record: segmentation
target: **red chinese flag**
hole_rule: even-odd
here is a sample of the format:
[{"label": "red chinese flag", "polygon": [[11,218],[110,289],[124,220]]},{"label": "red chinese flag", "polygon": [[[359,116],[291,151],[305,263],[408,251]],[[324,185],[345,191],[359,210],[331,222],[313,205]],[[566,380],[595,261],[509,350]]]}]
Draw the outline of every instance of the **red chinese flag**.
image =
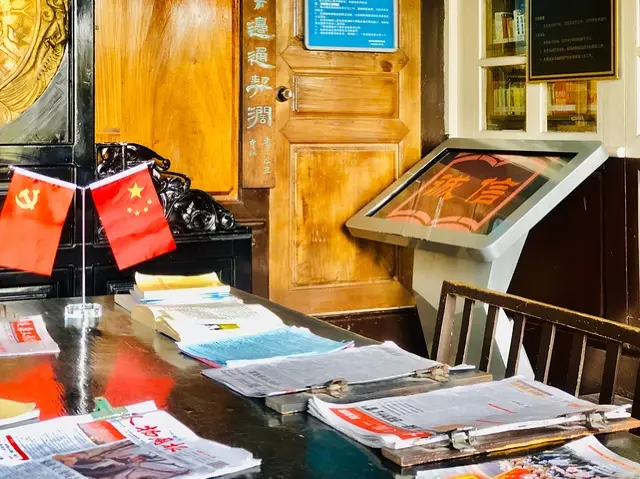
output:
[{"label": "red chinese flag", "polygon": [[147,165],[143,164],[94,183],[90,185],[93,201],[99,215],[119,269],[123,269],[174,250],[176,246],[161,204],[153,184]]},{"label": "red chinese flag", "polygon": [[27,271],[46,276],[51,275],[56,254],[65,220],[76,190],[76,185],[15,167],[6,198],[0,216],[0,266],[7,268]]}]

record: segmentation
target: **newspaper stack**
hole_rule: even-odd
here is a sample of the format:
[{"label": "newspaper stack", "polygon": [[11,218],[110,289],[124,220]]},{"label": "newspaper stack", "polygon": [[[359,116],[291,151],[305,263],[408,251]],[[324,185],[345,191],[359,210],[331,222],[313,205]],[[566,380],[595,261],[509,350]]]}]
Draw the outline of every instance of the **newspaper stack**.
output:
[{"label": "newspaper stack", "polygon": [[467,429],[471,438],[493,435],[509,431],[548,427],[579,422],[584,423],[587,414],[596,410],[602,412],[607,419],[629,418],[628,406],[598,405],[582,400],[560,390],[539,382],[516,377],[500,381],[483,383],[438,390],[402,397],[392,397],[347,404],[334,404],[325,402],[314,396],[309,399],[309,413],[348,436],[370,447],[379,448],[401,449],[418,445],[440,445],[449,441],[449,433]]},{"label": "newspaper stack", "polygon": [[605,447],[593,436],[586,437],[569,443],[563,446],[532,455],[517,458],[497,460],[479,464],[421,471],[417,473],[416,479],[461,479],[482,478],[486,479],[513,478],[550,478],[555,477],[589,479],[622,478],[628,479],[640,477],[640,464],[633,462],[614,453]]},{"label": "newspaper stack", "polygon": [[57,354],[61,350],[48,333],[44,322],[41,315],[35,315],[8,320],[4,321],[0,321],[0,357],[11,357],[31,355],[50,354]]},{"label": "newspaper stack", "polygon": [[202,373],[216,381],[243,395],[251,397],[264,397],[304,391],[316,387],[320,387],[334,380],[341,380],[348,384],[361,384],[409,376],[419,371],[425,371],[443,364],[410,353],[402,349],[392,342],[386,342],[380,345],[367,346],[343,350],[331,353],[288,358],[241,366],[206,370]]},{"label": "newspaper stack", "polygon": [[91,415],[63,417],[30,425],[3,430],[0,435],[0,478],[25,479],[79,479],[84,477],[117,478],[209,478],[253,468],[261,462],[244,449],[234,448],[201,438],[166,412],[157,410],[153,401],[128,407],[123,414],[97,420]]}]

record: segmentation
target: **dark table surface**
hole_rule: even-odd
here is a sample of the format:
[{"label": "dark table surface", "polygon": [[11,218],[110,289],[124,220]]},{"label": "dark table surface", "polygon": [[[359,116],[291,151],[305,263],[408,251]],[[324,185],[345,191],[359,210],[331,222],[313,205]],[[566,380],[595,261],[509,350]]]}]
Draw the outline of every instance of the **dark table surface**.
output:
[{"label": "dark table surface", "polygon": [[[249,450],[263,462],[260,470],[247,473],[246,478],[388,478],[402,476],[411,477],[417,469],[401,469],[382,457],[378,452],[360,445],[305,414],[282,416],[265,407],[264,401],[242,397],[200,374],[205,366],[180,354],[174,342],[150,329],[130,320],[128,313],[115,305],[111,296],[93,299],[103,304],[103,316],[96,328],[88,330],[66,325],[63,315],[64,306],[74,300],[62,299],[5,303],[8,315],[43,314],[49,332],[62,350],[58,356],[37,356],[0,360],[0,397],[27,402],[35,401],[41,411],[41,420],[61,415],[86,413],[93,411],[95,397],[105,397],[112,405],[119,406],[153,399],[159,407],[167,410],[202,437]],[[245,293],[234,291],[247,302],[262,303],[280,316],[285,323],[307,327],[317,334],[337,340],[355,340],[356,345],[373,344],[373,341]],[[640,461],[640,439],[627,433],[619,433],[602,439],[605,444],[616,452],[633,460]]]}]

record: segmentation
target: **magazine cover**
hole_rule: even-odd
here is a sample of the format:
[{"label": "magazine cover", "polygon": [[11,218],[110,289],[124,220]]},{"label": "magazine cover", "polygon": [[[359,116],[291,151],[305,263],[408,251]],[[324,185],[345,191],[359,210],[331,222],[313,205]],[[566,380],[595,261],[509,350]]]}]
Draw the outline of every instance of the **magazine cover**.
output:
[{"label": "magazine cover", "polygon": [[500,460],[474,465],[425,471],[420,471],[416,477],[420,479],[554,479],[558,478],[575,479],[636,478],[640,477],[640,464],[628,460],[614,453],[605,447],[593,436],[588,436],[560,447],[525,457]]}]

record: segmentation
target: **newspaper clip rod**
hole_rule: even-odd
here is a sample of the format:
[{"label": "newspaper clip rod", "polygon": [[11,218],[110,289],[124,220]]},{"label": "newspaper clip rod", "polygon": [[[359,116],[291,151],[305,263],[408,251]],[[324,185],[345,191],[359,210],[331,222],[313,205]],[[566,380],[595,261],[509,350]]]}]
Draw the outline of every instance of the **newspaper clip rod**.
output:
[{"label": "newspaper clip rod", "polygon": [[459,428],[448,432],[449,445],[452,449],[460,451],[474,451],[477,443],[476,439],[472,436],[472,432],[476,429],[472,427],[467,427],[465,428]]},{"label": "newspaper clip rod", "polygon": [[439,382],[445,382],[449,380],[449,372],[447,364],[439,364],[423,370],[418,370],[413,373],[412,376],[421,379],[430,379]]},{"label": "newspaper clip rod", "polygon": [[307,392],[311,394],[326,394],[330,396],[335,398],[339,398],[343,397],[345,393],[348,388],[347,382],[343,379],[340,378],[329,381],[323,385],[314,386],[310,386]]}]

